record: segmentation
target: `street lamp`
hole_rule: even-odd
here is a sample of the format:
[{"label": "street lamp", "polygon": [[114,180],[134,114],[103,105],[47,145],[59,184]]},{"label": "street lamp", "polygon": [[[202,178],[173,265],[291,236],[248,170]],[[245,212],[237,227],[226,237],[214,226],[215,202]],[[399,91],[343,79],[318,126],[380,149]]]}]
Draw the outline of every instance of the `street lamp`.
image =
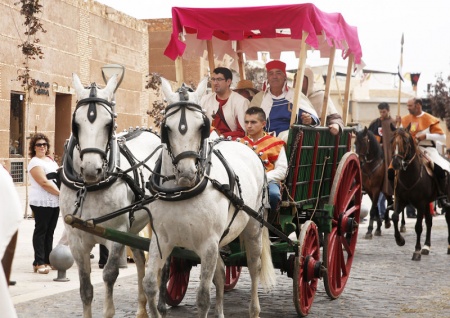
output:
[{"label": "street lamp", "polygon": [[105,65],[101,68],[102,72],[102,76],[106,84],[110,78],[114,75],[116,74],[118,75],[117,80],[117,85],[114,91],[114,94],[120,85],[123,79],[125,71],[125,67],[121,65],[117,64],[108,64],[106,65]]}]

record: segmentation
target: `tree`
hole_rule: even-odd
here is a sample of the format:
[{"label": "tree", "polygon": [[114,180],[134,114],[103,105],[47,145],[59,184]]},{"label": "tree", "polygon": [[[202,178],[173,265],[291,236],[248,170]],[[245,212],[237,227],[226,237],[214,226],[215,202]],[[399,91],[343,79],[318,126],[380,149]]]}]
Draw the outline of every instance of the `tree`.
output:
[{"label": "tree", "polygon": [[[26,110],[25,131],[25,137],[28,138],[28,122],[31,99],[31,90],[35,85],[35,80],[31,77],[30,72],[29,61],[37,59],[43,59],[44,55],[40,46],[38,45],[40,41],[37,36],[39,32],[46,33],[38,15],[40,15],[42,6],[39,0],[21,0],[13,4],[21,6],[20,14],[24,16],[25,33],[24,31],[25,38],[18,46],[24,56],[23,69],[18,70],[18,75],[17,80],[20,81],[25,93]],[[25,173],[26,197],[24,217],[27,217],[28,201],[28,173]],[[25,156],[25,171],[28,171],[28,156]]]},{"label": "tree", "polygon": [[25,26],[25,39],[18,46],[21,50],[26,60],[23,62],[24,68],[18,71],[18,80],[21,81],[21,85],[26,92],[30,93],[31,88],[35,85],[35,80],[31,77],[29,65],[30,60],[43,59],[44,55],[41,48],[38,44],[40,40],[37,36],[39,31],[46,33],[46,31],[37,15],[41,13],[42,4],[41,6],[38,0],[21,0],[15,3],[15,6],[21,4],[21,8],[20,12],[25,18],[24,24]]},{"label": "tree", "polygon": [[429,93],[429,97],[433,115],[434,115],[445,121],[447,127],[450,131],[450,101],[449,88],[447,84],[450,80],[450,75],[445,82],[441,74],[437,76],[436,82],[433,86],[433,92]]}]

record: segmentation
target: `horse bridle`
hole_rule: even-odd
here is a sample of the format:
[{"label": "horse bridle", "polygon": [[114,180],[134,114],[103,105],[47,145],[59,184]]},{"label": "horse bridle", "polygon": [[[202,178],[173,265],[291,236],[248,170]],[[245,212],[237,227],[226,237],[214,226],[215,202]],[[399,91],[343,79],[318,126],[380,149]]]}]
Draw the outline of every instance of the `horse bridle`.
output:
[{"label": "horse bridle", "polygon": [[[404,136],[397,132],[394,134],[393,139],[396,143],[394,149],[394,153],[392,157],[392,160],[396,159],[394,158],[399,158],[401,162],[401,166],[404,171],[406,170],[408,166],[412,163],[415,158],[417,154],[417,151],[415,151],[413,156],[409,159],[407,157],[411,150],[411,143],[410,138],[412,141],[411,135],[409,134],[405,131],[406,136]],[[401,137],[403,142],[407,144],[406,149],[402,154],[400,154],[398,148],[398,144],[396,141],[397,137]]]},{"label": "horse bridle", "polygon": [[[82,161],[84,154],[89,153],[96,153],[100,155],[105,162],[107,161],[107,153],[111,148],[111,144],[113,137],[115,126],[115,119],[118,115],[114,113],[115,101],[110,102],[105,99],[97,97],[97,87],[96,83],[92,83],[89,87],[90,91],[89,97],[82,99],[78,101],[74,112],[72,118],[72,135],[76,140],[80,155]],[[88,105],[87,118],[92,123],[96,120],[97,114],[97,104],[99,104],[110,114],[111,118],[111,123],[108,135],[108,140],[105,150],[93,147],[81,149],[78,138],[78,128],[75,122],[75,117],[78,110],[81,106]]]},{"label": "horse bridle", "polygon": [[[367,160],[367,156],[369,155],[370,145],[370,140],[366,134],[363,138],[367,139],[366,145],[366,149],[365,153],[361,153],[357,152],[359,159],[360,157],[360,163],[362,167],[365,163],[369,163],[373,161],[375,159]],[[361,160],[362,159],[364,160]]]},{"label": "horse bridle", "polygon": [[[209,121],[201,107],[196,104],[183,101],[167,106],[161,127],[161,141],[167,145],[167,150],[172,160],[172,163],[175,169],[180,160],[187,158],[194,158],[201,161],[205,160],[206,156],[204,149],[205,149],[205,144],[209,135],[210,126]],[[183,136],[188,131],[188,127],[186,119],[186,109],[192,111],[201,113],[203,120],[203,126],[201,134],[201,142],[198,151],[185,151],[178,154],[174,155],[168,136],[169,127],[166,124],[167,118],[181,111],[180,121],[178,125],[178,130]],[[198,166],[197,168],[202,168]]]}]

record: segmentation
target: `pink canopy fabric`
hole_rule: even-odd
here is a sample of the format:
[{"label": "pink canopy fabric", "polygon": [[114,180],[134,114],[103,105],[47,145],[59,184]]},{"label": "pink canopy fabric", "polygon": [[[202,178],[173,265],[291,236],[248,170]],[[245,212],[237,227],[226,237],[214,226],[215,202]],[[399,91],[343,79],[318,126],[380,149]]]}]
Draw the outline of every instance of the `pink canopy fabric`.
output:
[{"label": "pink canopy fabric", "polygon": [[[354,54],[356,65],[361,62],[362,52],[356,27],[348,25],[340,13],[325,13],[312,4],[301,4],[253,7],[227,8],[190,8],[172,7],[172,19],[173,29],[170,41],[163,54],[174,60],[185,53],[186,43],[179,39],[180,35],[196,35],[196,40],[207,40],[240,41],[244,53],[254,55],[254,50],[264,50],[262,43],[266,43],[266,51],[272,52],[274,49],[280,51],[299,51],[303,30],[309,33],[306,42],[311,47],[320,50],[325,57],[333,44],[341,50],[344,58],[350,54]],[[288,39],[299,40],[294,41]]]}]

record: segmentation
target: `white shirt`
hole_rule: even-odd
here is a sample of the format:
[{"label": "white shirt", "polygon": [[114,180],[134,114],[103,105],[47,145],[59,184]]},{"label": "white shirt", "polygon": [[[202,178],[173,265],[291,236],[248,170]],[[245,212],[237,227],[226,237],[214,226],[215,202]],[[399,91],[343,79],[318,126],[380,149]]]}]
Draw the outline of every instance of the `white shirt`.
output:
[{"label": "white shirt", "polygon": [[[59,207],[59,197],[50,193],[40,186],[30,173],[30,181],[31,185],[29,193],[29,204],[34,206],[49,207]],[[28,171],[30,171],[35,167],[39,166],[43,169],[45,174],[49,173],[54,172],[58,169],[58,164],[54,161],[47,161],[40,159],[34,156],[30,161],[28,165]]]}]

